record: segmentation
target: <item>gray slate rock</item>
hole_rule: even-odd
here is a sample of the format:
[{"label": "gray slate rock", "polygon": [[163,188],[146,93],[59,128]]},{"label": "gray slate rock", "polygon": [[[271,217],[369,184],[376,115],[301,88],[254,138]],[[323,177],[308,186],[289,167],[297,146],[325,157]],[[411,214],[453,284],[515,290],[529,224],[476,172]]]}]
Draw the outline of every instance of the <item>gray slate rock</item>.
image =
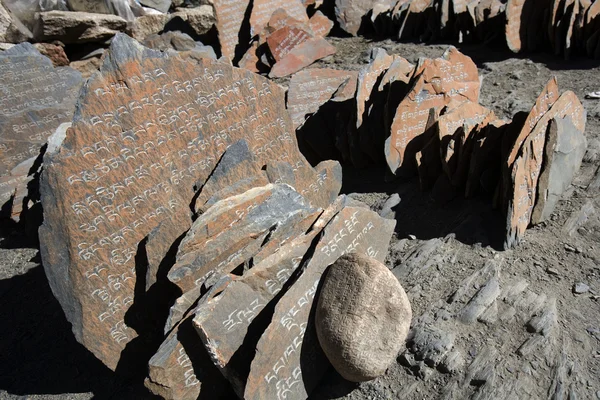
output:
[{"label": "gray slate rock", "polygon": [[171,0],[140,0],[139,2],[143,5],[154,9],[164,13],[168,12],[168,11],[171,6]]},{"label": "gray slate rock", "polygon": [[538,182],[538,194],[536,203],[533,208],[531,220],[532,224],[537,224],[549,218],[562,195],[570,185],[581,164],[586,151],[587,143],[584,133],[576,128],[568,117],[564,119],[556,118],[550,121],[544,154],[544,164]]},{"label": "gray slate rock", "polygon": [[341,257],[331,265],[324,279],[316,310],[316,325],[319,342],[332,365],[345,379],[355,382],[367,381],[382,375],[393,362],[403,346],[409,330],[412,314],[409,300],[401,285],[384,264],[372,258],[355,253],[351,253]]},{"label": "gray slate rock", "polygon": [[590,287],[586,284],[582,282],[577,282],[573,287],[573,293],[578,294],[582,294],[587,293],[590,289]]},{"label": "gray slate rock", "polygon": [[38,22],[34,29],[34,36],[36,40],[48,42],[54,40],[58,40],[66,44],[104,41],[111,38],[120,32],[123,32],[127,26],[127,21],[119,16],[104,14],[96,14],[81,12],[50,11],[40,13]]}]

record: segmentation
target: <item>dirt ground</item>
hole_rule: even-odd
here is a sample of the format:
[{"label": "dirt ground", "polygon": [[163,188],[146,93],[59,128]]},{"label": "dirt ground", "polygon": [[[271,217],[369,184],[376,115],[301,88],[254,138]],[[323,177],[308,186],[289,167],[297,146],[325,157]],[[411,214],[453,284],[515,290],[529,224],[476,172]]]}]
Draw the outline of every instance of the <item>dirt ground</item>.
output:
[{"label": "dirt ground", "polygon": [[[407,348],[382,377],[360,385],[350,384],[332,372],[310,398],[315,399],[542,399],[600,399],[600,214],[592,211],[600,206],[600,193],[588,188],[600,166],[600,100],[584,100],[585,93],[600,90],[600,64],[583,58],[566,62],[547,54],[536,54],[516,57],[505,50],[486,49],[478,46],[459,46],[460,50],[473,58],[483,79],[480,102],[500,116],[510,117],[518,111],[528,111],[546,82],[555,75],[562,91],[573,90],[586,107],[588,152],[573,185],[547,223],[528,229],[524,242],[513,250],[502,251],[503,220],[500,211],[492,209],[490,199],[484,196],[466,200],[460,197],[442,206],[435,203],[427,192],[420,192],[416,181],[385,182],[383,170],[374,169],[359,171],[345,168],[343,191],[379,210],[391,193],[399,193],[401,201],[396,210],[397,228],[386,261],[408,293],[413,309],[413,323]],[[60,307],[49,290],[34,239],[27,238],[23,228],[0,224],[0,271],[0,399],[151,399],[140,379],[120,377],[111,372],[76,342]],[[336,55],[315,65],[344,69],[358,69],[367,62],[370,48],[381,47],[414,63],[420,56],[439,57],[447,46],[407,44],[361,38],[330,39],[339,49]],[[574,286],[580,282],[590,287],[585,293],[575,294]],[[486,310],[475,319],[469,317],[474,307]]]}]

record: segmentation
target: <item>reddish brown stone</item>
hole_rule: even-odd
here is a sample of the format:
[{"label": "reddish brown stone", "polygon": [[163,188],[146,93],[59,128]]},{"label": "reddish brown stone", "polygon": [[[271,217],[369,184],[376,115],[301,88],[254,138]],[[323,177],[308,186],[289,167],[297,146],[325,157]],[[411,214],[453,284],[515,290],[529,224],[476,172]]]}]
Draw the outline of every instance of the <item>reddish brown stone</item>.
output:
[{"label": "reddish brown stone", "polygon": [[79,102],[79,111],[59,152],[49,159],[44,168],[41,191],[44,210],[44,224],[40,229],[41,254],[51,287],[72,324],[75,337],[110,368],[116,368],[122,349],[137,335],[122,319],[133,302],[135,282],[135,258],[140,242],[154,231],[144,250],[156,260],[160,259],[159,251],[147,246],[152,242],[168,249],[191,225],[191,221],[183,222],[194,194],[194,183],[205,181],[227,147],[242,138],[248,141],[251,152],[261,165],[281,159],[310,168],[298,150],[289,117],[284,107],[283,92],[278,86],[255,74],[209,59],[185,60],[147,49],[125,35],[118,35],[113,41],[100,73],[91,78]]},{"label": "reddish brown stone", "polygon": [[508,46],[510,50],[516,53],[521,51],[525,47],[526,39],[522,25],[526,20],[527,15],[524,14],[524,8],[525,0],[508,0],[506,7],[506,21],[507,21],[505,30],[506,40]]},{"label": "reddish brown stone", "polygon": [[260,33],[270,20],[273,12],[279,9],[283,9],[290,17],[302,23],[307,23],[309,19],[306,13],[306,9],[300,0],[254,0],[252,11],[250,18],[250,24],[251,36],[253,36]]},{"label": "reddish brown stone", "polygon": [[247,51],[238,63],[239,68],[244,68],[252,72],[257,73],[259,72],[259,58],[257,54],[259,44],[256,40]]},{"label": "reddish brown stone", "polygon": [[320,37],[324,37],[328,36],[329,32],[330,32],[334,25],[333,21],[332,21],[320,11],[318,11],[309,19],[309,24],[315,36]]},{"label": "reddish brown stone", "polygon": [[70,62],[67,56],[64,51],[64,47],[50,43],[36,43],[34,45],[39,52],[50,59],[55,67],[64,66],[68,66]]},{"label": "reddish brown stone", "polygon": [[396,110],[391,129],[391,135],[386,142],[385,149],[388,166],[394,174],[401,168],[405,168],[409,171],[415,167],[411,164],[417,151],[424,145],[420,137],[424,131],[430,108],[435,108],[438,112],[453,99],[461,101],[469,100],[474,102],[478,102],[479,89],[480,85],[476,66],[469,57],[465,56],[454,48],[450,48],[443,57],[434,60],[426,59],[417,66],[415,71],[416,81],[408,95],[401,102]]},{"label": "reddish brown stone", "polygon": [[320,69],[315,68],[301,71],[294,74],[291,78],[288,91],[287,102],[287,107],[292,119],[295,129],[304,123],[305,117],[318,111],[319,107],[332,98],[342,84],[350,80],[356,80],[357,76],[357,72],[329,69]]},{"label": "reddish brown stone", "polygon": [[533,209],[536,202],[538,180],[542,166],[548,124],[554,118],[564,118],[568,116],[577,130],[584,132],[586,114],[576,95],[572,91],[567,91],[554,103],[548,111],[539,118],[535,126],[525,140],[512,167],[511,176],[511,185],[512,191],[508,198],[507,225],[507,235],[504,248],[510,248],[519,243],[530,223]]},{"label": "reddish brown stone", "polygon": [[297,46],[312,38],[311,34],[305,30],[295,27],[285,26],[272,33],[266,40],[271,54],[275,61],[278,62],[287,55]]},{"label": "reddish brown stone", "polygon": [[232,60],[235,58],[235,51],[239,41],[239,34],[245,19],[245,15],[250,4],[249,0],[234,1],[222,0],[213,0],[212,2],[215,12],[216,23],[215,24],[218,32],[222,55]]},{"label": "reddish brown stone", "polygon": [[336,49],[323,38],[311,38],[292,48],[279,62],[274,65],[269,74],[271,78],[283,77],[294,73],[322,58],[326,57],[335,53]]}]

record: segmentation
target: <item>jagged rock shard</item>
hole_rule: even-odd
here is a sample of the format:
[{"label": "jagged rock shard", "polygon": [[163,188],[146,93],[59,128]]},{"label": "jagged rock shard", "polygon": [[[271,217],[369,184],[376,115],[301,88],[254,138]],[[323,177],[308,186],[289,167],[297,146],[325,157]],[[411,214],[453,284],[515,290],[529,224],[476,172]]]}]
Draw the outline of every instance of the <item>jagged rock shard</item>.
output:
[{"label": "jagged rock shard", "polygon": [[291,48],[272,68],[269,74],[269,78],[274,78],[283,77],[294,73],[322,58],[326,57],[335,53],[336,48],[329,43],[326,39],[318,37],[312,37]]},{"label": "jagged rock shard", "polygon": [[329,32],[330,32],[334,25],[333,21],[332,21],[320,11],[318,11],[309,19],[309,24],[315,36],[320,37],[324,37],[328,36]]},{"label": "jagged rock shard", "polygon": [[511,180],[512,193],[508,197],[507,221],[507,236],[504,247],[510,248],[519,243],[531,220],[533,208],[536,203],[538,180],[542,166],[547,129],[550,119],[570,117],[575,128],[580,131],[584,132],[586,114],[576,95],[570,91],[566,91],[538,121],[534,128],[524,142],[520,152],[512,167]]},{"label": "jagged rock shard", "polygon": [[356,128],[349,137],[351,156],[356,167],[363,167],[366,163],[363,159],[363,153],[367,154],[372,160],[377,162],[383,158],[382,150],[384,141],[383,110],[385,102],[384,90],[380,91],[377,84],[396,58],[389,55],[384,49],[376,48],[371,51],[371,62],[359,71],[356,96],[356,105],[357,113]]},{"label": "jagged rock shard", "polygon": [[228,1],[230,0],[213,0],[212,4],[215,10],[216,24],[222,55],[232,60],[236,57],[236,48],[239,43],[239,37],[242,26],[246,17],[246,13],[251,0]]},{"label": "jagged rock shard", "polygon": [[362,24],[363,19],[373,8],[375,0],[335,0],[335,6],[336,18],[342,30],[354,36],[356,36]]},{"label": "jagged rock shard", "polygon": [[180,321],[168,332],[166,337],[153,357],[148,361],[148,376],[143,384],[156,395],[168,400],[197,400],[201,393],[206,394],[212,398],[232,398],[233,394],[225,379],[213,365],[209,355],[203,347],[194,330],[192,323],[195,310],[221,293],[232,281],[231,277],[227,276],[221,279],[199,299],[199,292],[192,301],[197,305],[192,304],[185,310]]},{"label": "jagged rock shard", "polygon": [[[538,183],[537,200],[532,213],[531,224],[537,224],[547,219],[553,212],[556,204],[564,192],[570,185],[581,164],[587,146],[587,142],[583,132],[574,125],[569,117],[565,118],[555,118],[550,121],[544,152],[544,160]],[[583,121],[585,121],[585,111],[583,111]]]},{"label": "jagged rock shard", "polygon": [[309,69],[295,73],[291,78],[287,98],[287,107],[293,122],[295,129],[304,123],[306,116],[317,112],[322,105],[327,102],[343,83],[349,80],[356,79],[357,73],[353,71],[346,71],[330,69]]},{"label": "jagged rock shard", "polygon": [[194,210],[198,212],[204,213],[209,207],[206,203],[217,193],[245,179],[255,177],[265,183],[255,186],[264,186],[269,183],[265,173],[260,168],[260,166],[253,155],[249,150],[247,141],[243,139],[229,146],[206,182],[198,182],[197,186],[200,187],[199,193],[196,199]]},{"label": "jagged rock shard", "polygon": [[276,306],[271,323],[258,343],[255,357],[252,363],[244,394],[244,399],[306,399],[329,368],[329,364],[318,343],[311,313],[312,305],[321,276],[325,269],[341,255],[352,252],[362,253],[383,261],[387,253],[387,249],[396,221],[381,218],[376,213],[363,208],[345,207],[326,226],[311,258],[302,274],[291,288],[285,293]]},{"label": "jagged rock shard", "polygon": [[253,36],[260,33],[270,20],[272,15],[275,10],[282,9],[292,18],[301,22],[302,23],[308,23],[309,20],[306,11],[306,9],[300,0],[254,0],[252,11],[250,18],[250,24],[251,36]]},{"label": "jagged rock shard", "polygon": [[421,60],[415,71],[415,82],[409,93],[400,103],[395,113],[391,128],[391,136],[386,140],[385,151],[388,166],[394,174],[401,168],[406,168],[410,171],[414,167],[408,163],[414,162],[414,156],[425,143],[419,143],[419,137],[424,131],[430,108],[435,108],[438,113],[452,100],[463,101],[469,100],[474,102],[478,102],[480,84],[476,66],[470,58],[462,54],[452,46],[444,54],[443,58]]},{"label": "jagged rock shard", "polygon": [[[28,174],[47,139],[61,123],[72,121],[76,98],[83,82],[81,74],[70,68],[53,68],[51,60],[43,56],[29,43],[24,43],[0,53],[0,83],[2,90],[0,101],[0,207],[10,200],[15,192],[27,191]],[[11,211],[12,217],[18,219],[19,213],[16,209]]]},{"label": "jagged rock shard", "polygon": [[277,228],[288,223],[304,213],[312,214],[315,210],[308,206],[306,200],[289,186],[270,184],[264,187],[254,188],[242,194],[216,203],[197,219],[179,246],[176,263],[168,273],[168,279],[185,292],[203,284],[212,275],[231,272],[239,265],[257,253],[264,244],[264,240]]},{"label": "jagged rock shard", "polygon": [[507,20],[505,31],[507,44],[510,50],[516,53],[524,49],[526,42],[525,31],[522,27],[522,25],[526,24],[526,19],[527,15],[525,15],[524,10],[525,0],[508,0],[505,13],[506,13],[506,22]]},{"label": "jagged rock shard", "polygon": [[521,147],[526,138],[528,137],[538,122],[559,98],[559,90],[555,76],[554,78],[550,79],[538,97],[529,114],[527,117],[524,125],[514,141],[514,145],[510,149],[506,159],[506,165],[509,169],[514,162]]},{"label": "jagged rock shard", "polygon": [[[255,74],[212,60],[187,61],[144,48],[128,36],[118,35],[113,41],[101,71],[90,78],[79,101],[73,124],[59,152],[50,159],[44,169],[41,191],[45,217],[40,232],[41,254],[51,287],[73,326],[75,337],[108,366],[115,369],[122,350],[136,334],[122,320],[133,301],[135,278],[135,257],[140,241],[160,225],[159,234],[154,235],[153,242],[167,251],[173,242],[189,228],[191,221],[184,216],[190,211],[194,183],[205,180],[227,147],[242,138],[246,139],[253,154],[262,165],[277,159],[284,159],[310,168],[298,150],[280,87]],[[159,258],[149,241],[145,250]]]},{"label": "jagged rock shard", "polygon": [[277,63],[287,55],[297,46],[305,42],[313,37],[312,34],[301,28],[292,26],[285,26],[277,30],[267,37],[266,41],[271,54]]}]

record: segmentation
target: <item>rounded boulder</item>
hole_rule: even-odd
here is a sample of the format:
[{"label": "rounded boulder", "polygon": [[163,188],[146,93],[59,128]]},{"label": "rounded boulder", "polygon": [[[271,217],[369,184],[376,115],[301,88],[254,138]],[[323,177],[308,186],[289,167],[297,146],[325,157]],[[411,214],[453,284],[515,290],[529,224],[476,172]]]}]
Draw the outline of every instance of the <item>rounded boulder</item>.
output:
[{"label": "rounded boulder", "polygon": [[371,380],[385,373],[386,369],[394,362],[398,353],[403,347],[409,331],[412,315],[410,303],[404,290],[396,278],[384,264],[372,258],[355,253],[342,256],[329,267],[325,276],[318,299],[315,317],[317,335],[321,346],[334,368],[347,380],[357,382]]}]

